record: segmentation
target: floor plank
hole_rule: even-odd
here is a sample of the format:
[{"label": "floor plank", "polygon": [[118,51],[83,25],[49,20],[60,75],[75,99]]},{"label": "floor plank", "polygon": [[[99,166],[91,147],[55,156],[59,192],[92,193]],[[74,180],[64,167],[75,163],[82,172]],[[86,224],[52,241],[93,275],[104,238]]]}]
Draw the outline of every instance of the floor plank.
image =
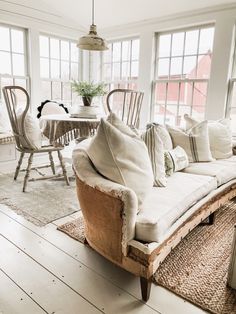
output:
[{"label": "floor plank", "polygon": [[83,297],[102,311],[109,313],[124,313],[124,309],[126,309],[126,313],[158,313],[121,289],[120,289],[95,272],[88,268],[72,257],[66,254],[47,241],[39,237],[39,236],[15,221],[0,212],[0,218],[1,232],[4,237],[10,241],[48,271]]},{"label": "floor plank", "polygon": [[61,281],[32,259],[30,257],[1,235],[0,236],[0,246],[4,253],[0,255],[0,268],[11,278],[13,278],[14,282],[19,286],[36,302],[49,313],[71,313],[77,314],[79,308],[82,313],[90,313],[92,314],[99,313],[99,311]]},{"label": "floor plank", "polygon": [[[58,248],[98,274],[115,285],[138,299],[140,298],[139,280],[136,277],[111,263],[95,252],[78,242],[70,238],[64,234],[56,230],[56,225],[50,224],[42,228],[40,228],[32,224],[5,206],[2,206],[0,209],[3,213],[22,224],[38,235]],[[200,314],[205,312],[193,305],[163,288],[152,284],[152,290],[150,299],[148,303],[154,309],[162,313],[169,314],[177,313]]]},{"label": "floor plank", "polygon": [[36,303],[19,287],[3,272],[0,269],[0,313],[9,314],[25,314],[27,313],[42,314],[49,313],[43,309]]}]

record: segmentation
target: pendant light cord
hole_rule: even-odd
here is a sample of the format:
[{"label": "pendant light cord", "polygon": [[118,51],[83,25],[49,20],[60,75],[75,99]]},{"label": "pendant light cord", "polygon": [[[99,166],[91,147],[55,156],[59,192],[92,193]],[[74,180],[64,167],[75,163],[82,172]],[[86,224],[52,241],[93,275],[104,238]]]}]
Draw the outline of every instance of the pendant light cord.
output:
[{"label": "pendant light cord", "polygon": [[94,26],[94,0],[92,0],[92,23]]}]

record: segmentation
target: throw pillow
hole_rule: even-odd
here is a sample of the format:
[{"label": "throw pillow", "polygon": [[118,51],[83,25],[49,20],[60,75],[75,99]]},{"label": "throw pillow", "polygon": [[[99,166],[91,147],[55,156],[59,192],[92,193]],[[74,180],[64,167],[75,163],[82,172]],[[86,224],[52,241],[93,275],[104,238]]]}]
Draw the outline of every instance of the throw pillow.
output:
[{"label": "throw pillow", "polygon": [[[222,120],[214,121],[208,121],[208,127],[209,135],[210,147],[212,155],[215,159],[224,159],[228,158],[233,155],[232,150],[232,135],[230,125],[230,120],[228,119],[220,119]],[[186,129],[189,129],[199,124],[199,121],[196,120],[186,114],[184,116],[186,123]]]},{"label": "throw pillow", "polygon": [[165,165],[166,175],[170,176],[171,175],[175,172],[180,171],[184,169],[189,166],[189,162],[188,157],[185,151],[182,147],[178,146],[177,147],[169,151],[165,152]]},{"label": "throw pillow", "polygon": [[17,112],[17,119],[21,135],[22,133],[23,135],[23,130],[24,130],[26,138],[27,138],[28,142],[22,138],[21,142],[24,147],[30,149],[40,149],[42,145],[42,138],[38,120],[33,117],[30,113],[27,113],[24,120],[24,126],[22,123],[23,113],[24,111],[20,108]]},{"label": "throw pillow", "polygon": [[141,205],[153,185],[153,176],[151,164],[145,143],[138,137],[132,134],[131,136],[122,132],[117,128],[107,121],[102,118],[96,134],[92,139],[87,151],[88,155],[98,172],[109,179],[120,184],[131,188],[136,194],[139,201],[139,205]]},{"label": "throw pillow", "polygon": [[164,150],[169,150],[173,149],[173,145],[172,140],[168,131],[165,127],[159,124],[155,123],[149,123],[151,124],[147,124],[147,129],[148,129],[153,126],[154,126],[157,132],[157,133],[161,140],[162,141]]},{"label": "throw pillow", "polygon": [[208,128],[207,121],[204,121],[193,127],[186,132],[180,129],[169,126],[168,127],[169,132],[173,141],[174,147],[181,146],[186,152],[190,162],[213,161],[212,155],[210,149],[208,132]]},{"label": "throw pillow", "polygon": [[147,147],[152,166],[153,173],[154,177],[154,186],[166,187],[167,181],[165,174],[164,150],[162,141],[158,135],[158,134],[157,130],[155,126],[152,126],[146,130],[141,136],[141,137],[144,141]]}]

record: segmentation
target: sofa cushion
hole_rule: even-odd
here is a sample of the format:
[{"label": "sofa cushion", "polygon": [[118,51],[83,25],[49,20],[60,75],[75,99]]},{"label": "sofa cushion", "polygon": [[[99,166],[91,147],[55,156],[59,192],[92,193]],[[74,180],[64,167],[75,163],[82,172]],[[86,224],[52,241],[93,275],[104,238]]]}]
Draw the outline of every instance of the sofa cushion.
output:
[{"label": "sofa cushion", "polygon": [[[209,135],[210,147],[213,158],[220,159],[228,158],[228,157],[232,156],[232,134],[230,126],[230,119],[220,119],[222,120],[212,121],[208,121],[208,127]],[[199,121],[196,120],[186,114],[184,116],[186,123],[186,128],[189,129],[199,124]]]},{"label": "sofa cushion", "polygon": [[153,125],[152,127],[147,129],[146,131],[142,133],[141,137],[145,143],[147,147],[152,166],[154,177],[154,186],[166,187],[167,181],[165,173],[165,167],[164,152],[163,145],[162,141],[158,135],[156,128]]},{"label": "sofa cushion", "polygon": [[182,147],[178,146],[177,147],[169,151],[165,152],[165,167],[166,175],[169,176],[173,174],[175,172],[182,170],[187,167],[189,166],[189,162],[188,157],[185,151]]},{"label": "sofa cushion", "polygon": [[148,154],[147,148],[144,142],[129,129],[130,135],[127,129],[124,133],[107,121],[102,118],[96,134],[92,139],[90,145],[87,149],[87,153],[98,172],[107,178],[115,182],[130,188],[136,193],[140,204],[141,204],[153,186],[153,174],[150,160]]},{"label": "sofa cushion", "polygon": [[172,126],[167,126],[173,142],[174,147],[181,146],[186,152],[188,156],[190,162],[209,161],[213,160],[210,148],[208,132],[208,128],[207,121],[204,121],[193,127],[186,132],[178,128],[170,127]]},{"label": "sofa cushion", "polygon": [[157,242],[161,242],[162,238],[168,230],[178,219],[181,216],[194,204],[210,192],[217,188],[217,183],[215,177],[189,174],[180,172],[176,172],[170,177],[168,179],[167,187],[165,188],[154,187],[145,202],[143,207],[137,215],[136,228],[136,239],[149,242],[155,241]]},{"label": "sofa cushion", "polygon": [[169,150],[173,149],[173,145],[171,137],[168,131],[165,126],[159,125],[161,124],[155,123],[154,122],[152,123],[147,124],[147,129],[152,128],[150,127],[155,127],[155,129],[163,144],[164,151],[165,150]]},{"label": "sofa cushion", "polygon": [[217,180],[217,185],[219,186],[235,178],[236,178],[236,160],[235,156],[230,157],[232,158],[218,160],[208,163],[207,162],[197,163],[190,163],[189,167],[188,167],[183,170],[186,174],[187,173],[210,176],[215,177]]}]

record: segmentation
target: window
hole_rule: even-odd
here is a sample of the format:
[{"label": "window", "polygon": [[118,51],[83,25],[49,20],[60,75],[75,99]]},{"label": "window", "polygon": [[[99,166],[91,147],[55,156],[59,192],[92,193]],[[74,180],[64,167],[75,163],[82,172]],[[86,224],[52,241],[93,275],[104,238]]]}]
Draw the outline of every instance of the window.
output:
[{"label": "window", "polygon": [[138,74],[139,70],[139,39],[132,39],[130,40],[126,40],[113,42],[108,45],[109,49],[103,53],[102,60],[102,80],[109,84],[109,90],[116,88],[130,88],[135,89],[137,85]]},{"label": "window", "polygon": [[202,26],[202,27],[157,34],[157,40],[155,66],[155,79],[153,83],[153,91],[152,95],[153,103],[152,112],[154,120],[160,123],[167,123],[173,125],[181,125],[183,121],[182,117],[186,112],[198,119],[204,119],[208,83],[210,76],[214,31],[214,26]]},{"label": "window", "polygon": [[[26,32],[24,29],[6,25],[0,25],[0,79],[0,88],[9,85],[19,85],[27,89],[28,89],[29,85],[29,81],[27,69],[26,54]],[[3,99],[3,95],[1,93],[1,99]]]},{"label": "window", "polygon": [[76,46],[76,43],[70,40],[68,40],[52,37],[45,35],[40,35],[40,70],[42,85],[42,98],[45,99],[63,100],[63,102],[70,104],[74,102],[77,96],[72,92],[70,84],[70,80],[74,79],[77,80],[80,78],[80,63],[79,50]]}]

